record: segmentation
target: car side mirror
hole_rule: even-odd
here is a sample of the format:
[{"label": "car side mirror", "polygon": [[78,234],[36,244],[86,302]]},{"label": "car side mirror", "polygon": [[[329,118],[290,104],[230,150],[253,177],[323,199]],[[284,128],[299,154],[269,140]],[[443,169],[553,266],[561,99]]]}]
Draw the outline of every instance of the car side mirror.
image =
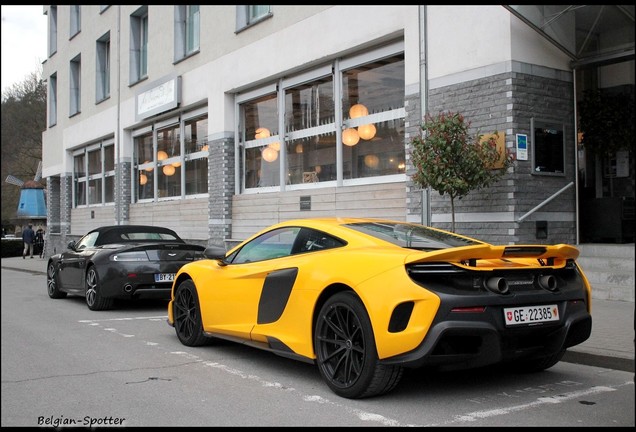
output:
[{"label": "car side mirror", "polygon": [[204,256],[209,259],[217,260],[222,267],[228,264],[225,260],[226,251],[224,247],[216,246],[208,246],[204,252]]},{"label": "car side mirror", "polygon": [[67,248],[72,250],[76,250],[75,249],[76,242],[75,241],[71,241],[67,244]]}]

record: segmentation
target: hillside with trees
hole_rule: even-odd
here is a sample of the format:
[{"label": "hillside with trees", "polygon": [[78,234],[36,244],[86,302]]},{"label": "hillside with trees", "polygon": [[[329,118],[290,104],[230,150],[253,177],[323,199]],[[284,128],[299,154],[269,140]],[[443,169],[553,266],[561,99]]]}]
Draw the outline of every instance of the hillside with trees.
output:
[{"label": "hillside with trees", "polygon": [[42,133],[46,127],[46,84],[41,78],[41,73],[35,72],[27,76],[23,82],[16,84],[2,94],[1,109],[1,164],[2,186],[1,192],[2,226],[9,232],[13,229],[20,195],[20,187],[5,181],[8,175],[12,175],[23,181],[33,180],[42,157]]}]

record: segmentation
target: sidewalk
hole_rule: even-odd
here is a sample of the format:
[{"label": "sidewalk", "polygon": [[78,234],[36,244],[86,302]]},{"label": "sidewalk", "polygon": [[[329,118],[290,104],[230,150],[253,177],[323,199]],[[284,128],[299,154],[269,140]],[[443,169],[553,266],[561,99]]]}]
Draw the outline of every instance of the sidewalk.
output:
[{"label": "sidewalk", "polygon": [[[635,302],[596,299],[592,298],[592,333],[589,339],[583,343],[568,349],[563,361],[621,370],[631,372],[635,371],[634,319],[635,307]],[[47,260],[36,256],[32,259],[19,257],[1,258],[1,269],[10,269],[38,273],[46,276]],[[46,287],[44,283],[41,288],[45,291]]]}]

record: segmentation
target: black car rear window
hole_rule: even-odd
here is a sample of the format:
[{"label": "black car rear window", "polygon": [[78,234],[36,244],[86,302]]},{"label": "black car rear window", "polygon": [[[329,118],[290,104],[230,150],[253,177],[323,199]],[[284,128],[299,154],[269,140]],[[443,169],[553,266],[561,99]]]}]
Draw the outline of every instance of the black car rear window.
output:
[{"label": "black car rear window", "polygon": [[366,222],[364,223],[356,223],[346,224],[347,227],[402,247],[420,250],[435,250],[463,246],[483,244],[480,242],[468,239],[449,233],[438,231],[421,225],[404,223]]},{"label": "black car rear window", "polygon": [[102,233],[96,243],[96,245],[100,245],[127,242],[145,242],[149,241],[166,242],[176,242],[183,243],[182,239],[168,231],[136,231],[125,229],[123,230],[110,230]]}]

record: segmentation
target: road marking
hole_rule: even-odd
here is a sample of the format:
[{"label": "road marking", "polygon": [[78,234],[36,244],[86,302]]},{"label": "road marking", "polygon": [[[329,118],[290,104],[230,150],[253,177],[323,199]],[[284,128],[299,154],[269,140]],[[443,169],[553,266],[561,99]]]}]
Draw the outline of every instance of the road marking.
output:
[{"label": "road marking", "polygon": [[561,394],[549,397],[541,397],[534,401],[529,403],[503,408],[473,412],[455,416],[454,420],[438,425],[426,425],[429,426],[444,426],[452,424],[472,422],[478,420],[494,417],[525,410],[548,404],[557,404],[579,398],[585,396],[615,391],[620,387],[633,384],[632,382],[627,382],[614,386],[596,386],[588,389]]}]

